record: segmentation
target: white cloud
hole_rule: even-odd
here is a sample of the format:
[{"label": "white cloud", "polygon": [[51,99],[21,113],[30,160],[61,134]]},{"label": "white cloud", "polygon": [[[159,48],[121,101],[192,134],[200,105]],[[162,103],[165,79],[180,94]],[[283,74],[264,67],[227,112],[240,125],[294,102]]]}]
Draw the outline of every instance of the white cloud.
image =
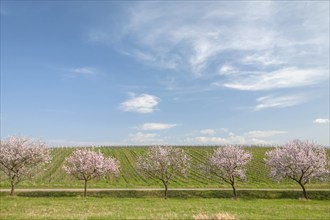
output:
[{"label": "white cloud", "polygon": [[246,139],[242,136],[234,135],[230,135],[232,136],[227,137],[201,136],[191,138],[187,138],[186,140],[187,142],[207,144],[247,144],[247,143]]},{"label": "white cloud", "polygon": [[172,124],[156,123],[144,123],[142,126],[142,130],[163,130],[172,128],[178,125],[176,124]]},{"label": "white cloud", "polygon": [[329,124],[330,122],[330,120],[327,118],[317,118],[319,119],[315,119],[313,122],[313,123],[318,124]]},{"label": "white cloud", "polygon": [[163,54],[161,55],[156,55],[150,52],[137,49],[133,49],[132,51],[122,51],[123,54],[134,58],[139,61],[140,61],[149,65],[166,69],[176,69],[180,63],[181,61],[179,56],[175,55],[168,56]]},{"label": "white cloud", "polygon": [[54,147],[74,147],[72,146],[80,147],[84,146],[88,147],[93,146],[114,146],[125,145],[124,143],[108,141],[80,141],[64,139],[51,139],[53,140],[48,140],[46,141],[49,146]]},{"label": "white cloud", "polygon": [[67,69],[67,71],[71,73],[76,74],[92,75],[97,73],[97,70],[95,68],[87,67],[81,67],[79,68],[75,68]]},{"label": "white cloud", "polygon": [[152,95],[146,94],[142,94],[138,96],[134,95],[136,94],[131,93],[131,98],[120,104],[120,109],[127,112],[147,113],[151,113],[155,111],[155,107],[157,106],[160,101],[160,98],[157,97]]},{"label": "white cloud", "polygon": [[224,83],[224,86],[230,88],[240,90],[250,91],[267,90],[298,87],[314,85],[329,79],[329,75],[327,70],[323,69],[305,69],[289,68],[285,68],[279,70],[268,73],[260,73],[247,75],[243,74],[234,78],[231,78],[231,82]]},{"label": "white cloud", "polygon": [[216,131],[212,129],[203,129],[205,130],[201,130],[200,133],[205,135],[209,135],[212,136],[216,134]]},{"label": "white cloud", "polygon": [[272,65],[276,65],[283,64],[284,62],[278,59],[280,58],[276,57],[269,52],[265,52],[267,53],[259,54],[254,54],[245,56],[242,60],[243,63],[252,64],[260,64],[265,66]]},{"label": "white cloud", "polygon": [[192,66],[190,67],[192,71],[196,76],[200,76],[203,69],[204,70],[207,66],[210,58],[214,56],[221,51],[221,46],[217,45],[213,40],[207,38],[199,33],[196,37],[197,39],[192,40],[194,41],[194,42],[192,46],[192,50],[193,52],[189,59],[189,64]]},{"label": "white cloud", "polygon": [[139,60],[150,62],[155,62],[156,60],[156,58],[151,54],[146,53],[148,52],[144,52],[140,50],[135,49],[137,50],[133,50],[131,53],[125,52],[126,55],[129,55],[134,57]]},{"label": "white cloud", "polygon": [[224,64],[220,67],[219,72],[220,75],[227,75],[235,73],[238,71],[236,68],[231,65],[226,63],[227,64]]},{"label": "white cloud", "polygon": [[159,138],[159,135],[155,133],[148,133],[136,132],[138,133],[130,134],[129,137],[129,141],[133,143],[133,144],[138,143],[148,143],[146,144],[154,143],[163,142],[163,139]]},{"label": "white cloud", "polygon": [[271,145],[272,143],[268,141],[263,140],[255,138],[253,138],[250,140],[250,144],[261,145]]},{"label": "white cloud", "polygon": [[[274,37],[272,31],[267,28],[259,28],[260,22],[256,21],[259,19],[264,19],[272,13],[263,13],[271,5],[267,3],[262,4],[263,11],[261,13],[250,9],[255,9],[257,5],[242,3],[239,8],[234,4],[221,3],[215,2],[208,4],[196,2],[189,4],[185,2],[176,3],[166,2],[157,2],[149,3],[139,2],[126,8],[126,14],[127,20],[122,25],[122,31],[117,31],[119,42],[129,39],[133,41],[130,46],[122,49],[127,53],[146,63],[153,65],[158,64],[162,67],[176,69],[184,69],[192,73],[196,76],[202,75],[204,70],[208,68],[213,62],[215,57],[219,55],[224,51],[229,49],[240,50],[244,50],[266,48],[273,44]],[[112,36],[113,32],[104,27],[99,31],[92,28],[89,41],[96,42],[109,43],[108,36]]]},{"label": "white cloud", "polygon": [[257,99],[258,104],[254,107],[254,110],[257,111],[269,108],[283,108],[297,105],[302,103],[306,101],[307,99],[306,97],[302,96],[294,95],[290,95],[292,96],[267,96],[261,97]]},{"label": "white cloud", "polygon": [[[265,66],[277,64],[281,68],[291,66],[297,66],[297,70],[316,69],[314,68],[327,69],[329,57],[328,49],[329,45],[328,36],[329,24],[327,18],[330,5],[324,2],[302,4],[298,2],[280,2],[268,1],[262,2],[244,1],[239,4],[235,2],[217,1],[206,4],[197,1],[192,3],[182,2],[169,2],[133,2],[129,7],[125,6],[123,13],[126,19],[119,25],[110,26],[108,22],[91,29],[90,41],[122,46],[120,50],[136,58],[145,64],[192,73],[196,76],[202,76],[215,71],[215,67],[226,57],[226,62],[238,64],[253,64],[253,71],[264,71]],[[243,90],[257,90],[261,85],[259,80],[261,76],[256,78],[252,76],[251,81],[257,80],[258,85],[252,86],[248,83],[239,81],[228,82],[227,86]],[[262,90],[273,84],[273,80],[267,78],[269,82]],[[220,74],[229,73],[228,68],[224,67]],[[304,87],[306,83],[296,82]],[[280,86],[276,84],[271,88]]]},{"label": "white cloud", "polygon": [[229,137],[228,139],[230,143],[237,144],[246,144],[248,143],[245,137],[241,135],[237,135],[232,132],[229,133]]},{"label": "white cloud", "polygon": [[254,131],[250,131],[244,134],[244,136],[251,138],[262,138],[271,137],[276,135],[288,133],[286,131],[270,130],[263,131],[261,130],[256,130]]},{"label": "white cloud", "polygon": [[227,144],[230,142],[227,139],[219,137],[200,136],[198,137],[196,137],[187,139],[188,142],[196,142],[206,144]]},{"label": "white cloud", "polygon": [[276,143],[276,141],[267,140],[274,136],[287,133],[286,131],[272,130],[256,130],[254,131],[250,131],[246,132],[241,135],[236,134],[232,132],[230,132],[225,136],[217,136],[219,137],[213,136],[201,136],[186,138],[186,142],[192,143],[213,144],[232,144],[247,145],[251,144],[262,145],[268,145],[274,143]]},{"label": "white cloud", "polygon": [[186,139],[186,142],[198,143],[207,144],[246,144],[246,140],[243,136],[235,135],[234,133],[230,132],[227,137],[223,137],[207,136],[201,136],[189,138]]}]

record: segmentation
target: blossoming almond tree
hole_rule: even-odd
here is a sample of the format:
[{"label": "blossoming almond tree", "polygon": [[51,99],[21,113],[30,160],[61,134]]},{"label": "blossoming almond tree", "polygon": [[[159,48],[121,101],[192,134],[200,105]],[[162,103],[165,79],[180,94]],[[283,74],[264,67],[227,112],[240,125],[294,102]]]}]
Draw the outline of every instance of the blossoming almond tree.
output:
[{"label": "blossoming almond tree", "polygon": [[235,186],[235,182],[236,178],[242,180],[246,180],[246,166],[252,158],[251,154],[245,150],[237,146],[231,145],[226,146],[215,149],[212,156],[208,158],[208,160],[206,163],[205,171],[210,174],[217,176],[220,180],[230,184],[233,190],[234,197],[237,198],[237,195]]},{"label": "blossoming almond tree", "polygon": [[165,189],[164,194],[165,199],[167,199],[167,194],[169,182],[176,176],[179,175],[187,176],[190,166],[190,159],[183,149],[178,148],[174,147],[166,147],[158,146],[149,148],[146,154],[138,159],[137,166],[138,170],[145,176],[150,178],[154,178],[160,180],[163,184]]},{"label": "blossoming almond tree", "polygon": [[308,199],[307,193],[305,187],[308,182],[313,179],[323,180],[327,178],[329,173],[329,159],[327,158],[325,149],[319,145],[313,142],[297,140],[289,141],[285,146],[278,148],[274,149],[266,153],[266,164],[271,168],[270,176],[279,181],[285,178],[291,179],[299,184],[302,188],[304,197]]},{"label": "blossoming almond tree", "polygon": [[46,144],[40,140],[32,139],[27,137],[17,136],[13,136],[1,141],[0,154],[0,168],[7,176],[11,185],[11,190],[10,195],[13,195],[16,184],[23,180],[27,178],[31,178],[41,169],[43,165],[51,161],[50,149],[46,147]]},{"label": "blossoming almond tree", "polygon": [[115,159],[111,157],[106,158],[101,152],[97,152],[86,149],[78,149],[73,152],[71,156],[67,157],[65,161],[65,165],[63,167],[66,172],[79,180],[84,180],[84,197],[86,197],[87,191],[87,181],[94,179],[99,179],[100,177],[113,174],[115,176],[119,176],[119,166],[120,168],[119,162]]}]

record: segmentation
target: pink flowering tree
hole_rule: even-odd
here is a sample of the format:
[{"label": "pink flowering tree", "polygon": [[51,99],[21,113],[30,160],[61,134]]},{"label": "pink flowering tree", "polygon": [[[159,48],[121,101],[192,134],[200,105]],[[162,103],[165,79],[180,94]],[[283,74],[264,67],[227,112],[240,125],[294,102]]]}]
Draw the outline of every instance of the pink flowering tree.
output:
[{"label": "pink flowering tree", "polygon": [[329,159],[327,158],[325,149],[319,145],[313,142],[297,140],[294,140],[289,142],[283,147],[276,148],[266,153],[266,164],[271,168],[270,176],[276,180],[280,181],[286,178],[294,181],[298,183],[302,188],[304,197],[308,199],[307,193],[305,187],[308,182],[313,179],[324,180],[328,177],[329,171],[328,167],[329,165]]},{"label": "pink flowering tree", "polygon": [[119,166],[120,168],[119,162],[115,159],[111,157],[106,158],[101,152],[97,152],[87,149],[78,149],[73,152],[71,156],[70,156],[65,159],[65,163],[63,167],[67,174],[71,175],[77,179],[84,181],[84,197],[86,197],[87,189],[87,181],[94,179],[98,179],[104,176],[110,175],[119,176]]},{"label": "pink flowering tree", "polygon": [[137,167],[140,172],[145,176],[150,178],[154,178],[161,181],[163,184],[165,189],[164,194],[164,198],[167,199],[168,186],[170,182],[175,176],[180,175],[185,176],[188,174],[190,166],[190,159],[183,149],[178,148],[174,147],[167,147],[158,146],[154,147],[150,147],[145,155],[139,158],[137,163]]},{"label": "pink flowering tree", "polygon": [[32,178],[36,173],[38,173],[43,166],[51,161],[50,149],[46,147],[46,144],[40,140],[33,139],[26,137],[17,136],[13,136],[1,141],[0,154],[0,170],[4,172],[8,178],[11,185],[11,190],[10,195],[14,195],[14,190],[16,185],[23,180],[28,178]]},{"label": "pink flowering tree", "polygon": [[232,145],[226,145],[228,146],[216,148],[213,153],[208,159],[205,169],[208,174],[214,175],[220,179],[220,180],[230,184],[233,190],[234,197],[237,198],[237,195],[235,186],[236,178],[242,181],[246,179],[246,166],[251,159],[252,159],[252,155],[248,152],[240,147]]}]

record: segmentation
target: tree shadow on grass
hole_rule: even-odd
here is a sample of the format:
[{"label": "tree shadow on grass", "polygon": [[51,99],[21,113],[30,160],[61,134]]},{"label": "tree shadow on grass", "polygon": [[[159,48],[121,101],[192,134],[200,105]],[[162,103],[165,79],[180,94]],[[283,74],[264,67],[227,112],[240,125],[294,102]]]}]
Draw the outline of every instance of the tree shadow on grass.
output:
[{"label": "tree shadow on grass", "polygon": [[[256,199],[299,199],[303,197],[302,192],[300,191],[278,191],[244,190],[240,190],[236,193],[238,194],[238,198],[251,200]],[[87,192],[87,197],[95,197],[102,198],[106,197],[115,198],[163,198],[163,191],[161,190],[144,191],[136,190],[126,190],[114,191],[108,190],[110,191]],[[189,191],[181,190],[169,190],[168,195],[169,198],[178,198],[182,199],[197,198],[233,198],[233,194],[232,191],[226,190],[193,190]],[[83,192],[74,192],[52,191],[34,191],[29,192],[17,192],[16,195],[20,197],[83,197]],[[330,200],[330,191],[309,191],[308,193],[310,200]],[[10,193],[4,193],[2,191],[1,196],[8,195]]]}]

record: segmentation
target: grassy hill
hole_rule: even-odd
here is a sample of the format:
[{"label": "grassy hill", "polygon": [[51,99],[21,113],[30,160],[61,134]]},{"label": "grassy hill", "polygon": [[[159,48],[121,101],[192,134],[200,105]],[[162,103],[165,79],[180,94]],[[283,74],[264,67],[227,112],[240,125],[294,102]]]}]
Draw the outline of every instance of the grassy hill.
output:
[{"label": "grassy hill", "polygon": [[[142,188],[163,187],[159,181],[151,179],[146,179],[137,172],[135,165],[138,157],[144,154],[147,149],[146,147],[98,147],[94,150],[99,150],[106,155],[110,155],[118,159],[121,164],[121,173],[118,179],[111,181],[106,181],[104,178],[99,181],[89,181],[89,188]],[[23,181],[16,187],[21,188],[82,188],[83,182],[74,179],[66,174],[62,168],[65,158],[70,155],[75,148],[54,148],[52,151],[53,160],[46,168],[44,172],[39,174],[33,181]],[[213,187],[228,188],[231,186],[220,181],[214,177],[205,177],[199,168],[200,164],[204,164],[207,158],[213,151],[215,147],[184,147],[185,150],[192,159],[192,164],[189,177],[185,178],[179,176],[170,183],[170,188],[211,188]],[[265,154],[270,148],[258,147],[246,147],[246,150],[252,153],[253,159],[248,166],[248,178],[246,182],[237,184],[238,188],[299,188],[298,184],[288,181],[277,183],[271,180],[268,176],[269,170],[264,163],[263,159]],[[324,183],[314,182],[307,185],[307,189],[329,188],[329,183]],[[1,175],[0,187],[9,187],[9,184],[6,180],[5,176]],[[327,153],[330,154],[330,149]]]}]

